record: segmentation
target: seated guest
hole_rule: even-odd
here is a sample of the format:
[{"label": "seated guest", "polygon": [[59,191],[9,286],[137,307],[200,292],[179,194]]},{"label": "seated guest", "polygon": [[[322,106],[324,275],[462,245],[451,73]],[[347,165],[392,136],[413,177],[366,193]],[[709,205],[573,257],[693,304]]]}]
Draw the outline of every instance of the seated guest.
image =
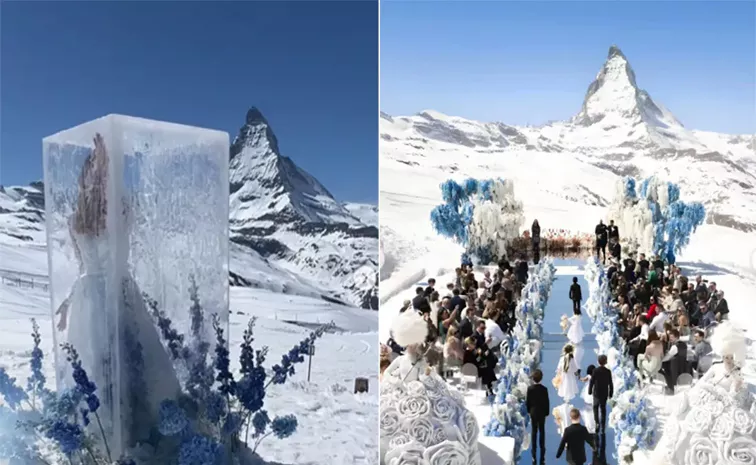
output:
[{"label": "seated guest", "polygon": [[664,331],[664,325],[670,318],[667,312],[662,311],[656,314],[649,324],[649,329],[657,333],[660,333]]},{"label": "seated guest", "polygon": [[714,308],[714,312],[716,316],[722,319],[727,319],[729,313],[729,309],[727,301],[724,297],[724,292],[719,290],[718,295],[718,301],[716,307]]},{"label": "seated guest", "polygon": [[663,312],[663,309],[660,304],[658,297],[652,295],[651,300],[651,305],[646,313],[646,317],[650,323],[653,320],[657,314]]},{"label": "seated guest", "polygon": [[638,318],[638,326],[640,326],[640,333],[629,341],[629,354],[634,362],[636,369],[637,367],[637,355],[645,352],[646,345],[648,340],[649,329],[648,318],[644,315],[640,315]]},{"label": "seated guest", "polygon": [[485,321],[485,343],[491,349],[494,354],[498,354],[501,342],[505,339],[505,335],[497,321],[500,315],[499,310],[494,310],[488,314],[488,318]]},{"label": "seated guest", "polygon": [[680,337],[689,337],[691,334],[691,329],[688,317],[682,311],[678,314],[677,319],[678,326],[677,328],[680,333]]},{"label": "seated guest", "polygon": [[469,352],[474,358],[474,362],[478,369],[478,374],[486,388],[487,397],[493,395],[493,386],[496,381],[495,371],[494,371],[497,361],[495,356],[486,344],[481,345],[477,345],[475,338],[469,338],[465,341],[466,345],[466,359]]},{"label": "seated guest", "polygon": [[699,367],[699,362],[702,357],[709,356],[712,352],[712,348],[710,344],[705,340],[705,335],[704,331],[700,330],[696,330],[694,333],[693,348],[694,354],[693,369],[702,375],[705,371]]},{"label": "seated guest", "polygon": [[637,358],[637,364],[640,374],[641,380],[645,382],[653,378],[654,373],[659,372],[664,354],[664,349],[658,335],[655,331],[649,331],[648,340],[644,354],[639,354]]},{"label": "seated guest", "polygon": [[670,348],[662,360],[662,364],[667,385],[666,391],[668,395],[673,395],[675,385],[680,374],[688,372],[687,353],[687,344],[679,339],[679,332],[674,329],[669,331]]},{"label": "seated guest", "polygon": [[448,331],[446,341],[444,348],[445,366],[449,369],[461,366],[464,359],[464,350],[461,342],[459,338],[459,329],[455,326],[451,326]]}]

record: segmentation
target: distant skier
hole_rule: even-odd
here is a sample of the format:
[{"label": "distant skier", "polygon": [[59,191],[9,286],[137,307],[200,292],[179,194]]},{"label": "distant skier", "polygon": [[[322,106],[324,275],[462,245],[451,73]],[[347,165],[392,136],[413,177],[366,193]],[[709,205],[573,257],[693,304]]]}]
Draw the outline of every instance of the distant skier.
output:
[{"label": "distant skier", "polygon": [[595,229],[596,240],[597,258],[601,258],[601,254],[603,254],[602,264],[606,262],[606,248],[608,240],[607,237],[608,231],[606,226],[601,219],[599,223]]},{"label": "distant skier", "polygon": [[569,293],[569,297],[573,304],[573,311],[575,315],[581,315],[581,310],[582,292],[581,287],[578,283],[578,278],[573,276],[573,283],[570,288]]}]

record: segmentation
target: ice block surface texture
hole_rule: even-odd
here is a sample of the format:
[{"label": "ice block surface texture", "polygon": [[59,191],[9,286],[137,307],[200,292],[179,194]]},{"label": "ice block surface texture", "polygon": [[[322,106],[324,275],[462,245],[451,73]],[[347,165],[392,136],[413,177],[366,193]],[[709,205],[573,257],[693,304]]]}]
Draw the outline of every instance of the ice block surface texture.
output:
[{"label": "ice block surface texture", "polygon": [[[212,331],[211,316],[216,313],[227,333],[228,325],[228,185],[229,137],[225,132],[119,115],[109,115],[44,138],[43,149],[51,301],[54,325],[57,386],[59,390],[75,384],[63,344],[69,343],[77,350],[83,367],[96,385],[101,404],[99,412],[113,456],[141,439],[139,426],[155,416],[160,401],[175,394],[187,376],[175,363],[158,326],[157,312],[169,319],[188,344],[196,341],[193,332],[209,340]],[[197,303],[191,298],[192,288],[203,311],[200,323]]]}]

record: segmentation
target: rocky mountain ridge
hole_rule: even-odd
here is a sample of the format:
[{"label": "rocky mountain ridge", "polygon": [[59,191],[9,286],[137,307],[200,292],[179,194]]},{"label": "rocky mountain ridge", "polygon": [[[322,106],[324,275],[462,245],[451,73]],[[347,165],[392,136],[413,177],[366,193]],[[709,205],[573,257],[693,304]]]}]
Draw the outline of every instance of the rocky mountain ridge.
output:
[{"label": "rocky mountain ridge", "polygon": [[[481,122],[428,110],[412,116],[392,116],[381,113],[381,156],[407,165],[420,164],[435,153],[457,154],[460,159],[466,157],[517,156],[528,153],[553,156],[556,163],[585,163],[606,171],[608,176],[630,176],[644,177],[654,174],[679,184],[686,198],[704,201],[708,212],[706,221],[744,231],[756,231],[756,135],[732,135],[686,129],[673,114],[638,86],[636,74],[624,53],[617,46],[611,46],[603,66],[589,86],[579,111],[567,121],[554,121],[538,127],[509,125],[499,122]],[[594,195],[586,195],[579,201],[595,205],[609,202],[608,198],[596,199]],[[592,189],[578,184],[575,191]]]}]

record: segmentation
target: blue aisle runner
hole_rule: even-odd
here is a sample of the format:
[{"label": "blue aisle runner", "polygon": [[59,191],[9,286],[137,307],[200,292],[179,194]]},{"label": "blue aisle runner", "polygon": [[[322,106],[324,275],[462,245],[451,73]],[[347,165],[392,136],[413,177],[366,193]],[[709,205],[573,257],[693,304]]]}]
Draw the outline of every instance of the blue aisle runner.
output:
[{"label": "blue aisle runner", "polygon": [[[545,310],[543,329],[544,339],[543,343],[542,360],[540,368],[544,374],[543,384],[549,389],[549,394],[551,409],[563,403],[552,383],[563,346],[568,342],[560,326],[561,315],[572,316],[572,304],[569,298],[569,288],[572,283],[572,275],[559,274],[558,269],[556,279],[553,284],[551,295]],[[545,432],[546,442],[546,452],[545,456],[547,465],[567,464],[565,452],[560,459],[556,459],[556,453],[561,439],[553,415],[549,411],[549,416],[546,420]],[[583,344],[585,349],[580,367],[583,377],[587,368],[590,364],[597,365],[596,356],[597,344],[591,330],[592,322],[583,310],[583,329],[586,335]],[[608,465],[613,465],[615,461],[613,457],[615,451],[613,430],[609,426],[607,437],[606,457]],[[584,262],[580,260],[554,260],[554,266],[579,266],[582,273]],[[587,300],[589,292],[589,286],[583,274],[576,274],[582,289],[583,301]],[[532,443],[531,449],[522,452],[518,465],[532,465]],[[570,402],[576,408],[583,409],[585,405],[582,398],[578,396]],[[581,392],[585,383],[578,382]],[[591,464],[591,458],[589,453],[587,464]],[[586,452],[590,453],[590,449],[586,446]]]}]

